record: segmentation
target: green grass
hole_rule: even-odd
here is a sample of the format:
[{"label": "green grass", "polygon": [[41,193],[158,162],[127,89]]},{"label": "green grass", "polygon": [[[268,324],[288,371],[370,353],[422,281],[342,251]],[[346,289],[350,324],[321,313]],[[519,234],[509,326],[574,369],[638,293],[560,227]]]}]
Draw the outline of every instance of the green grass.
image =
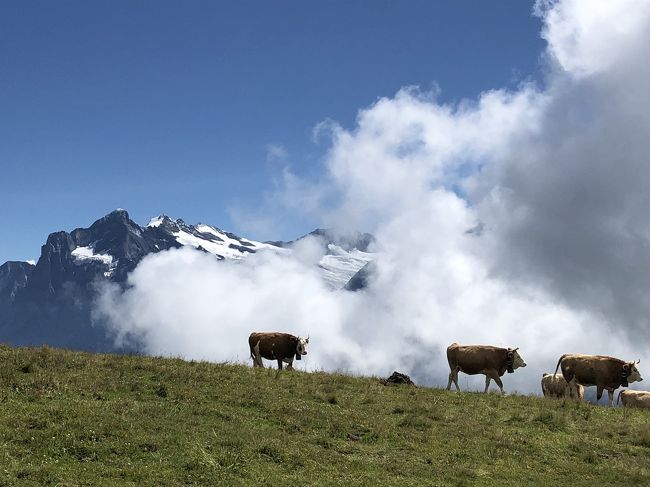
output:
[{"label": "green grass", "polygon": [[424,486],[509,485],[650,485],[650,415],[645,411],[626,410],[523,396],[484,395],[405,386],[384,386],[375,378],[357,378],[340,375],[253,369],[245,366],[132,356],[97,355],[46,348],[12,348],[0,346],[0,486],[159,485]]}]

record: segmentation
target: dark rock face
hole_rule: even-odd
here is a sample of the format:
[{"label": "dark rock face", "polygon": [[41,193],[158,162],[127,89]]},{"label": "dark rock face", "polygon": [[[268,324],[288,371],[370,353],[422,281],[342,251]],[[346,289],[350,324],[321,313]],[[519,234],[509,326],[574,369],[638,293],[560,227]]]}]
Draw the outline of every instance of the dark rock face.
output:
[{"label": "dark rock face", "polygon": [[296,240],[287,242],[281,241],[269,241],[264,243],[286,248],[290,247],[300,240],[310,236],[319,238],[326,248],[330,243],[336,245],[347,251],[356,249],[363,252],[369,252],[371,245],[375,243],[375,237],[369,233],[353,232],[345,234],[332,231],[332,230],[319,228]]},{"label": "dark rock face", "polygon": [[358,271],[352,277],[345,286],[344,289],[351,291],[358,291],[366,288],[368,285],[376,268],[376,264],[374,261],[370,261]]},{"label": "dark rock face", "polygon": [[17,292],[26,286],[28,279],[32,272],[35,266],[26,262],[10,261],[0,266],[0,307],[3,302],[8,302],[14,299]]},{"label": "dark rock face", "polygon": [[[174,227],[179,225],[170,219],[157,227],[141,227],[131,220],[125,210],[117,210],[94,222],[89,228],[78,228],[69,233],[65,232],[51,233],[42,248],[40,258],[35,266],[22,262],[8,262],[0,266],[0,341],[20,345],[37,345],[44,344],[96,351],[115,351],[111,338],[101,323],[93,323],[91,319],[91,306],[96,293],[97,282],[108,281],[123,284],[129,274],[147,254],[181,246],[172,234]],[[80,247],[85,249],[85,253],[76,254]]]}]

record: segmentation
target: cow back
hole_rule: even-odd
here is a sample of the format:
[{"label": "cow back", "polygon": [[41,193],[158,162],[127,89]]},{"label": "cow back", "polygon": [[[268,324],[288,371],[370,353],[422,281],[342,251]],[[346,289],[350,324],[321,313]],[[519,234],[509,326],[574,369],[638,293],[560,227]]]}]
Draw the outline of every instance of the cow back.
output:
[{"label": "cow back", "polygon": [[588,386],[593,386],[600,385],[606,387],[619,388],[624,382],[623,369],[625,361],[613,357],[593,355],[567,355],[562,358],[561,364],[562,372],[566,380],[570,381],[574,376],[578,383]]},{"label": "cow back", "polygon": [[291,357],[295,355],[298,342],[298,337],[290,334],[278,332],[253,332],[249,337],[249,345],[252,352],[257,346],[259,349],[260,356],[269,360],[280,360]]},{"label": "cow back", "polygon": [[[555,397],[559,398],[568,397],[570,393],[569,385],[562,374],[544,374],[541,383],[544,396],[549,397]],[[583,386],[578,386],[577,393],[579,398],[582,398],[581,391]]]},{"label": "cow back", "polygon": [[447,352],[448,360],[451,368],[458,368],[463,372],[470,375],[482,373],[488,370],[496,370],[501,376],[505,371],[508,358],[508,350],[504,348],[485,345],[462,345],[454,344],[448,347]]}]

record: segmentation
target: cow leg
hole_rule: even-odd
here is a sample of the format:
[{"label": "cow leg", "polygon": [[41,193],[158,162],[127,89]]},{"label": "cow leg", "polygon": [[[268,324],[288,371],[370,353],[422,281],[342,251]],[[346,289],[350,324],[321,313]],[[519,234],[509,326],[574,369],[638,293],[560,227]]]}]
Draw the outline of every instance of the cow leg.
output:
[{"label": "cow leg", "polygon": [[602,385],[597,385],[597,401],[599,401],[602,397],[603,392],[604,388]]},{"label": "cow leg", "polygon": [[569,396],[579,402],[580,401],[580,397],[578,391],[578,384],[575,377],[573,377],[569,382]]},{"label": "cow leg", "polygon": [[259,351],[260,342],[258,341],[254,348],[251,349],[251,353],[253,360],[253,367],[260,367],[264,369],[261,355]]},{"label": "cow leg", "polygon": [[609,407],[612,407],[613,405],[614,390],[610,388],[607,388],[608,396],[608,403]]},{"label": "cow leg", "polygon": [[450,371],[448,383],[447,390],[450,390],[452,382],[453,382],[456,388],[457,392],[461,392],[458,383],[458,370],[459,369],[455,368]]},{"label": "cow leg", "polygon": [[502,395],[506,394],[503,388],[503,384],[499,376],[497,375],[496,374],[493,378],[499,387]]},{"label": "cow leg", "polygon": [[278,370],[282,370],[283,368],[283,360],[281,359],[279,359],[277,360],[278,364]]},{"label": "cow leg", "polygon": [[504,394],[503,385],[503,384],[497,372],[495,371],[490,371],[485,374],[486,376],[486,385],[485,392],[488,392],[488,388],[490,381],[490,379],[493,379],[500,389],[501,393]]},{"label": "cow leg", "polygon": [[451,384],[452,380],[454,384],[457,392],[461,392],[461,390],[458,383],[458,375],[459,369],[455,368],[451,370],[449,378],[448,390],[450,390]]},{"label": "cow leg", "polygon": [[262,358],[258,351],[254,351],[253,356],[253,366],[255,367],[259,367],[264,368]]},{"label": "cow leg", "polygon": [[292,365],[293,361],[293,357],[292,359],[290,359],[287,365],[286,369],[289,371],[290,371],[294,370]]},{"label": "cow leg", "polygon": [[484,394],[485,393],[487,393],[489,388],[490,380],[491,382],[491,377],[487,374],[485,374],[486,379],[485,384]]}]

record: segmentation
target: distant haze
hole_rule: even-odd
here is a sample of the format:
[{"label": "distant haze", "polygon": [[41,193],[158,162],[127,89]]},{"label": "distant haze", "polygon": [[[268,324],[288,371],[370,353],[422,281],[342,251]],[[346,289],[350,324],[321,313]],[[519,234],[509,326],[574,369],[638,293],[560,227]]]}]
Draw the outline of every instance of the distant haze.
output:
[{"label": "distant haze", "polygon": [[[246,337],[250,331],[279,330],[311,336],[309,353],[298,367],[387,376],[395,369],[413,375],[419,383],[446,385],[448,370],[444,350],[452,341],[518,347],[529,366],[503,378],[506,390],[538,391],[542,372],[552,372],[561,353],[576,352],[615,355],[630,361],[641,357],[640,369],[650,376],[650,159],[650,64],[646,60],[650,41],[650,1],[538,2],[537,13],[545,23],[541,35],[548,44],[542,59],[545,84],[523,83],[515,90],[487,90],[477,99],[449,105],[437,102],[435,93],[409,87],[360,111],[354,126],[348,129],[328,120],[317,131],[332,144],[323,163],[326,176],[308,181],[286,171],[272,199],[302,216],[301,210],[317,214],[325,227],[368,231],[376,237],[377,266],[368,288],[356,293],[329,290],[314,270],[316,254],[308,238],[293,257],[259,254],[241,264],[219,263],[207,255],[185,248],[146,257],[129,279],[131,286],[124,294],[112,287],[98,301],[98,315],[107,316],[122,339],[140,339],[148,352],[221,361],[248,361]],[[461,378],[461,383],[477,389],[482,380]],[[274,215],[260,212],[259,218],[272,222]]]}]

